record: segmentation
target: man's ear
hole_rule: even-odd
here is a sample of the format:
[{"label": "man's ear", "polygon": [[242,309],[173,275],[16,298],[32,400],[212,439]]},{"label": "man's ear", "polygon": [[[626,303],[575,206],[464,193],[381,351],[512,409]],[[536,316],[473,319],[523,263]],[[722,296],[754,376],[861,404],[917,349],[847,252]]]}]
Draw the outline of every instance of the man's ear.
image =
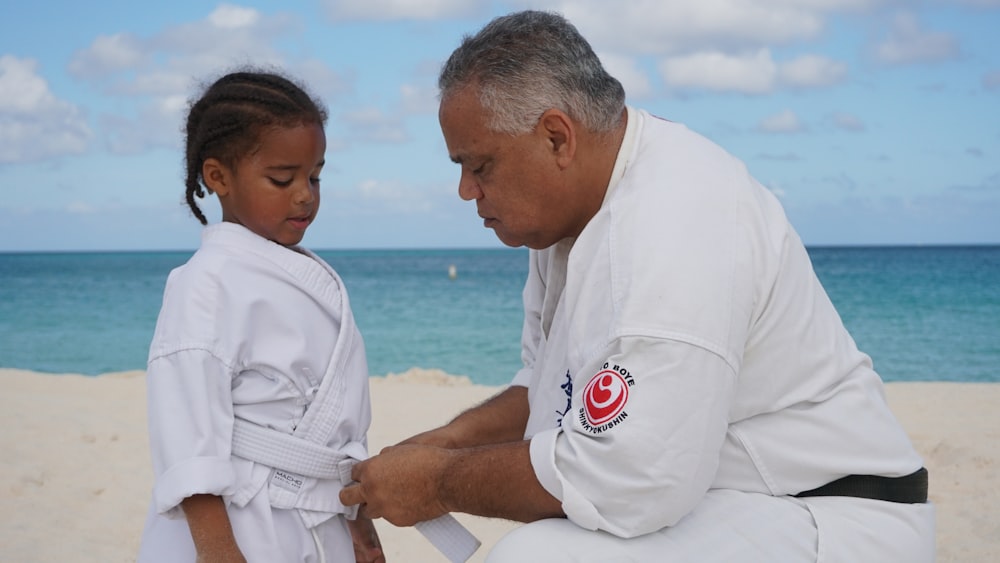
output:
[{"label": "man's ear", "polygon": [[549,109],[540,117],[538,127],[540,132],[544,135],[559,166],[564,169],[568,167],[574,158],[577,145],[576,135],[577,131],[577,126],[567,114],[557,109]]},{"label": "man's ear", "polygon": [[230,189],[232,179],[228,168],[217,159],[213,158],[207,158],[202,165],[202,178],[205,185],[209,190],[215,193],[220,197],[226,196]]}]

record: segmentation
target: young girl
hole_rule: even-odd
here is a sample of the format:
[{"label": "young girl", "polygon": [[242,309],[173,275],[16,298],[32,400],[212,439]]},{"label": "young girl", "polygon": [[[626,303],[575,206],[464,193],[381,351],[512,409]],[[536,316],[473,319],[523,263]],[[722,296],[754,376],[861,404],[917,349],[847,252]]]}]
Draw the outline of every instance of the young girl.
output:
[{"label": "young girl", "polygon": [[200,248],[187,263],[170,273],[149,354],[147,376],[150,441],[156,482],[138,561],[257,561],[266,563],[301,561],[384,561],[373,524],[340,504],[338,494],[353,462],[367,457],[366,433],[370,422],[367,367],[361,337],[355,326],[343,283],[333,269],[313,253],[297,245],[316,216],[320,200],[319,175],[324,163],[326,109],[295,83],[272,73],[249,71],[229,74],[216,81],[191,105],[186,126],[187,202],[197,219],[208,224],[194,197],[205,197],[205,189],[219,197],[223,222],[205,227]]}]

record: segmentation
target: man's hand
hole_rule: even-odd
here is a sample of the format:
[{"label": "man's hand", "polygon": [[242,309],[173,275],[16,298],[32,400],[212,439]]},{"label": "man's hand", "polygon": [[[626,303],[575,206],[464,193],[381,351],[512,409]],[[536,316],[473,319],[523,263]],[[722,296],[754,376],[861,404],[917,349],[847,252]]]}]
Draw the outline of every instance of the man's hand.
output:
[{"label": "man's hand", "polygon": [[419,434],[353,467],[352,477],[357,483],[340,490],[340,501],[348,506],[360,505],[359,514],[371,518],[383,518],[397,526],[411,526],[449,512],[459,512],[481,516],[529,522],[543,518],[564,517],[561,502],[544,489],[536,477],[530,458],[530,444],[523,436],[529,412],[526,387],[511,386],[484,403],[465,412],[443,427]]},{"label": "man's hand", "polygon": [[351,476],[357,483],[341,490],[339,499],[346,505],[360,505],[359,513],[370,518],[382,517],[397,526],[411,526],[418,522],[430,520],[448,512],[459,512],[481,516],[529,522],[543,518],[564,517],[561,502],[545,490],[538,481],[531,464],[528,440],[466,449],[450,449],[408,444],[385,448],[382,453],[354,466]]},{"label": "man's hand", "polygon": [[357,483],[344,488],[340,493],[340,501],[348,506],[360,505],[359,516],[370,518],[383,518],[397,526],[411,526],[418,522],[432,519],[449,511],[440,496],[440,482],[446,473],[453,454],[447,449],[416,445],[400,445],[386,448],[378,455],[355,465],[352,470],[352,477]]}]

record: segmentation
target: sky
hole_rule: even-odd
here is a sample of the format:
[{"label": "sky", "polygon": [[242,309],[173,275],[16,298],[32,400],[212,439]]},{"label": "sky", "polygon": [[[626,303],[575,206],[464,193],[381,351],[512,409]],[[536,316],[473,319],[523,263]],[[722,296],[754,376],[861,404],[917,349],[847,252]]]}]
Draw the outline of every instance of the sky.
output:
[{"label": "sky", "polygon": [[[753,176],[778,196],[806,245],[997,244],[1000,234],[1000,0],[623,0],[615,1],[331,0],[212,2],[57,1],[6,2],[0,10],[0,251],[186,250],[198,247],[201,226],[183,203],[182,125],[189,100],[203,83],[243,64],[270,65],[303,81],[329,108],[327,163],[322,174],[322,208],[302,244],[315,249],[502,247],[477,216],[474,205],[457,197],[458,166],[450,162],[437,121],[437,72],[464,35],[474,33],[495,16],[526,8],[560,11],[590,42],[608,70],[626,86],[627,103],[688,126],[744,161]],[[201,203],[211,221],[219,220],[218,202],[211,196]]]}]

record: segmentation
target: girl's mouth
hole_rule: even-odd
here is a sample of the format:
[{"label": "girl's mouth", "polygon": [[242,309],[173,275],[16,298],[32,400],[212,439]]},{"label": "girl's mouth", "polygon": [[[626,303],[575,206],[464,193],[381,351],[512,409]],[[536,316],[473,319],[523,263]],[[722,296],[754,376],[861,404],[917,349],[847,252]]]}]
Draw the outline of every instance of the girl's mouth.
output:
[{"label": "girl's mouth", "polygon": [[312,220],[310,216],[308,215],[305,216],[289,218],[288,221],[293,227],[300,230],[304,230],[308,227]]}]

